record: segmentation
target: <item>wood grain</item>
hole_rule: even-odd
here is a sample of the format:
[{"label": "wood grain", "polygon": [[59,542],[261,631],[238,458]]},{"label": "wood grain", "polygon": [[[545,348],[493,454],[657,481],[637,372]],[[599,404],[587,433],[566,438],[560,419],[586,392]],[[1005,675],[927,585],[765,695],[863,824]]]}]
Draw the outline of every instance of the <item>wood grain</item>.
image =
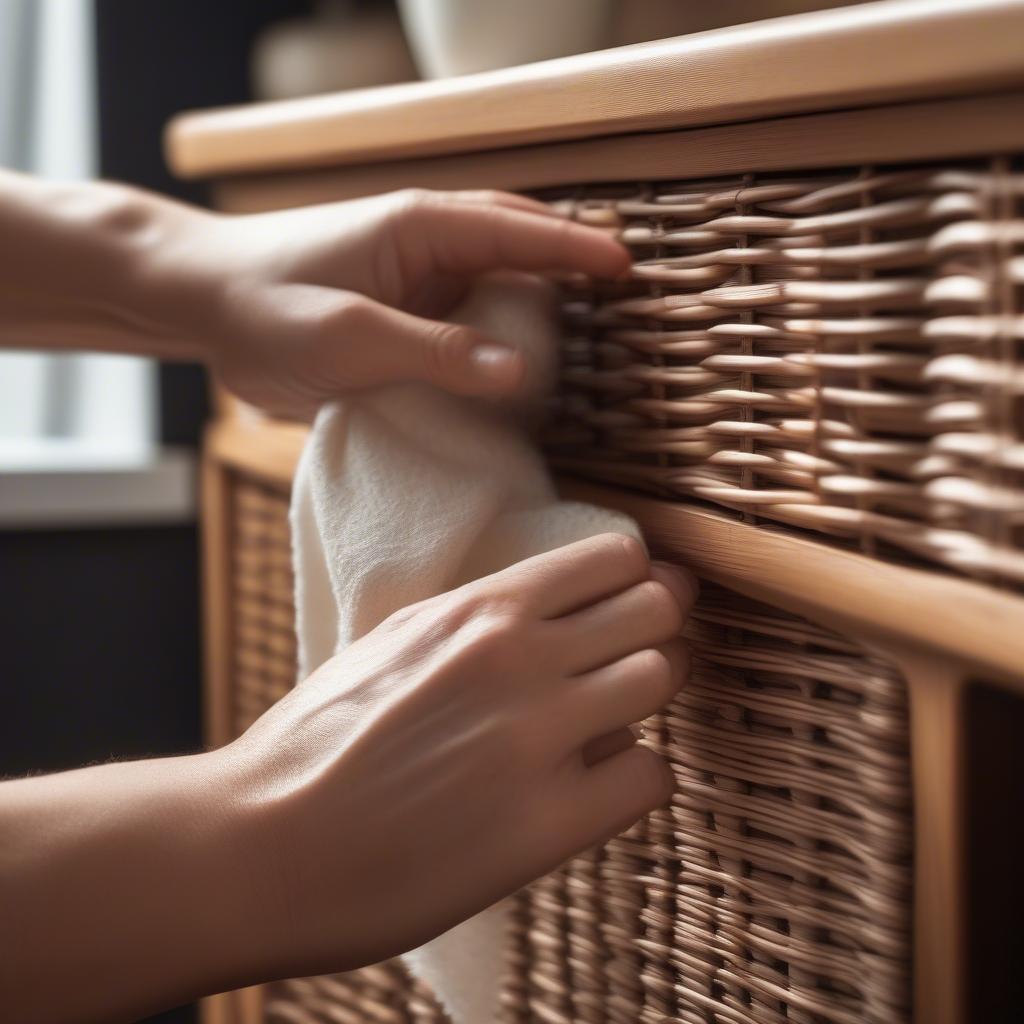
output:
[{"label": "wood grain", "polygon": [[884,0],[880,2],[784,18],[429,83],[417,83],[179,116],[168,126],[166,149],[171,168],[182,177],[205,177],[300,167],[307,168],[489,149],[639,131],[667,130],[942,96],[950,97],[1009,88],[1024,81],[1020,41],[1024,36],[1024,3],[1019,0]]},{"label": "wood grain", "polygon": [[206,438],[206,450],[209,457],[227,466],[245,471],[248,476],[289,489],[308,430],[304,425],[262,417],[243,406],[235,418],[218,420],[209,428]]},{"label": "wood grain", "polygon": [[228,177],[214,183],[216,207],[229,212],[251,212],[342,200],[404,188],[522,190],[579,183],[582,174],[588,183],[636,180],[653,181],[851,165],[861,163],[946,159],[1024,148],[1024,92],[777,118],[755,123],[621,136],[456,155],[280,173]]},{"label": "wood grain", "polygon": [[564,497],[623,511],[637,520],[653,550],[671,556],[712,581],[894,651],[930,652],[932,656],[958,659],[961,672],[987,673],[992,680],[1024,694],[1024,599],[974,582],[883,562],[761,526],[753,526],[683,504],[649,498],[630,491],[563,478],[559,486]]},{"label": "wood grain", "polygon": [[911,756],[914,797],[914,998],[915,1020],[932,1024],[966,1024],[970,1019],[967,1008],[966,945],[966,899],[965,728],[963,681],[958,666],[945,659],[927,655],[905,653],[897,659],[908,681],[910,701]]}]

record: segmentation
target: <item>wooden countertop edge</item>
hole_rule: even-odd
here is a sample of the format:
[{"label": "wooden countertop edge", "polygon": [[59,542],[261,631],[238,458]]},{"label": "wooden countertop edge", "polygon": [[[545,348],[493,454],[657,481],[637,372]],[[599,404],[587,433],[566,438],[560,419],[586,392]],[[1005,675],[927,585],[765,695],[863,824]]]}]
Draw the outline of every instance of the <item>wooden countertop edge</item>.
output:
[{"label": "wooden countertop edge", "polygon": [[[718,514],[616,488],[565,478],[558,483],[565,498],[616,508],[638,519],[654,549],[669,550],[701,575],[765,601],[869,639],[896,652],[920,649],[946,653],[975,668],[981,677],[1024,691],[1024,599],[959,577],[894,565],[769,528],[750,526]],[[206,457],[287,492],[308,431],[304,425],[241,417],[216,421],[206,433]]]},{"label": "wooden countertop edge", "polygon": [[467,76],[180,115],[168,125],[166,153],[172,169],[181,177],[203,177],[339,165],[645,131],[657,131],[915,99],[996,90],[1024,82],[1024,0],[881,0],[873,3],[788,17]]}]

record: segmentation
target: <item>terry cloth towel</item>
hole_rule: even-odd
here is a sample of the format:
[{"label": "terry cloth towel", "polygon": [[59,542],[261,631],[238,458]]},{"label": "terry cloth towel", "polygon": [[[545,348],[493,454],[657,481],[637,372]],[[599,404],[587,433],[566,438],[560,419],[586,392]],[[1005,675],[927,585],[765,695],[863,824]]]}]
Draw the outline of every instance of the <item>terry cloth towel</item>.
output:
[{"label": "terry cloth towel", "polygon": [[[564,544],[609,531],[639,536],[635,523],[616,513],[582,504],[559,501],[528,428],[557,375],[557,341],[551,288],[535,278],[509,275],[482,280],[452,318],[480,329],[525,353],[530,401],[516,406],[452,396],[425,385],[403,385],[345,399],[321,410],[304,450],[293,487],[292,514],[300,679],[376,625],[393,611]],[[455,1024],[488,1024],[497,1018],[507,907],[501,902],[406,956],[407,965],[437,994]]]}]

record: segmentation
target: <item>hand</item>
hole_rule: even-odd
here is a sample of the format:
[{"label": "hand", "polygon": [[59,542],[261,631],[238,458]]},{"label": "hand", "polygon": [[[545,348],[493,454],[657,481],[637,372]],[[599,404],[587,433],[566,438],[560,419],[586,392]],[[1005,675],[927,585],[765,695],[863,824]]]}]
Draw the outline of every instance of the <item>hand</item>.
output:
[{"label": "hand", "polygon": [[271,980],[354,968],[421,944],[668,800],[672,781],[667,766],[624,727],[658,710],[675,694],[687,672],[687,656],[677,634],[696,594],[692,577],[667,567],[651,566],[637,541],[609,534],[566,547],[398,613],[322,667],[227,748],[187,756],[98,765],[71,772],[0,782],[0,1002],[21,1024],[134,1020],[201,995]]},{"label": "hand", "polygon": [[202,215],[183,219],[180,230],[164,238],[157,262],[174,279],[189,279],[199,300],[188,304],[188,313],[203,312],[188,325],[226,385],[245,399],[278,414],[307,415],[325,401],[347,391],[401,381],[426,380],[458,394],[502,394],[514,391],[524,371],[519,354],[470,328],[441,322],[477,275],[498,269],[578,271],[605,278],[620,275],[630,266],[626,250],[602,232],[570,222],[535,200],[500,192],[433,192],[411,190],[360,200],[247,216]]},{"label": "hand", "polygon": [[491,577],[399,612],[326,664],[261,718],[239,741],[225,749],[232,792],[246,821],[244,855],[266,918],[255,928],[264,938],[263,976],[333,972],[380,960],[421,944],[585,849],[623,830],[671,796],[672,774],[660,757],[635,742],[626,726],[656,712],[672,699],[687,674],[687,653],[678,635],[697,592],[692,576],[666,566],[651,566],[636,540],[606,534],[526,561]]},{"label": "hand", "polygon": [[525,371],[518,354],[471,329],[442,322],[476,276],[493,270],[578,271],[603,278],[628,272],[629,253],[608,235],[562,218],[540,202],[506,193],[406,191],[360,200],[254,215],[215,214],[121,185],[98,183],[53,184],[0,169],[0,347],[82,348],[205,361],[242,398],[276,413],[302,417],[349,390],[422,379],[461,395],[513,394]]}]

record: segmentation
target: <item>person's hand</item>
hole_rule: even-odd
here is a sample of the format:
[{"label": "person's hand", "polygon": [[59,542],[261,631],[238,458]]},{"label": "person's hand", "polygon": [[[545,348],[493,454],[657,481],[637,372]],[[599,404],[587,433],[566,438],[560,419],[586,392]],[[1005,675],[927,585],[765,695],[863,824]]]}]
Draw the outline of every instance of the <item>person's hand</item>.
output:
[{"label": "person's hand", "polygon": [[616,833],[671,797],[671,771],[658,755],[636,743],[628,728],[671,700],[687,675],[687,656],[678,634],[697,592],[692,576],[650,563],[635,540],[608,534],[561,549],[398,613],[324,665],[227,747],[184,756],[112,763],[0,783],[0,1005],[21,1024],[134,1020],[203,995],[268,981],[355,968],[422,944],[589,846]]},{"label": "person's hand", "polygon": [[675,695],[688,673],[688,657],[679,634],[697,592],[694,578],[681,570],[649,563],[639,542],[619,535],[603,535],[527,560],[503,572],[401,611],[325,664],[217,756],[226,758],[229,789],[244,821],[238,867],[251,881],[257,918],[246,930],[264,947],[263,976],[337,971],[380,960],[423,943],[594,844],[613,836],[670,798],[673,780],[668,765],[625,728],[660,710]]},{"label": "person's hand", "polygon": [[433,192],[410,190],[363,199],[260,214],[228,215],[206,211],[123,185],[108,183],[51,183],[0,170],[0,346],[71,348],[201,360],[237,395],[274,413],[304,417],[349,391],[411,381],[427,381],[460,395],[514,395],[525,377],[521,357],[495,339],[444,320],[477,277],[492,271],[577,272],[608,278],[629,274],[630,255],[612,236],[564,218],[539,201],[501,192]]},{"label": "person's hand", "polygon": [[472,329],[442,321],[475,277],[492,270],[573,271],[612,278],[629,270],[629,253],[606,233],[565,220],[538,201],[502,192],[434,192],[410,190],[365,199],[255,215],[229,216],[192,211],[162,237],[154,262],[168,278],[185,283],[181,323],[230,390],[272,412],[305,415],[346,391],[402,381],[425,380],[459,394],[503,394],[515,391],[524,369],[517,353]]}]

